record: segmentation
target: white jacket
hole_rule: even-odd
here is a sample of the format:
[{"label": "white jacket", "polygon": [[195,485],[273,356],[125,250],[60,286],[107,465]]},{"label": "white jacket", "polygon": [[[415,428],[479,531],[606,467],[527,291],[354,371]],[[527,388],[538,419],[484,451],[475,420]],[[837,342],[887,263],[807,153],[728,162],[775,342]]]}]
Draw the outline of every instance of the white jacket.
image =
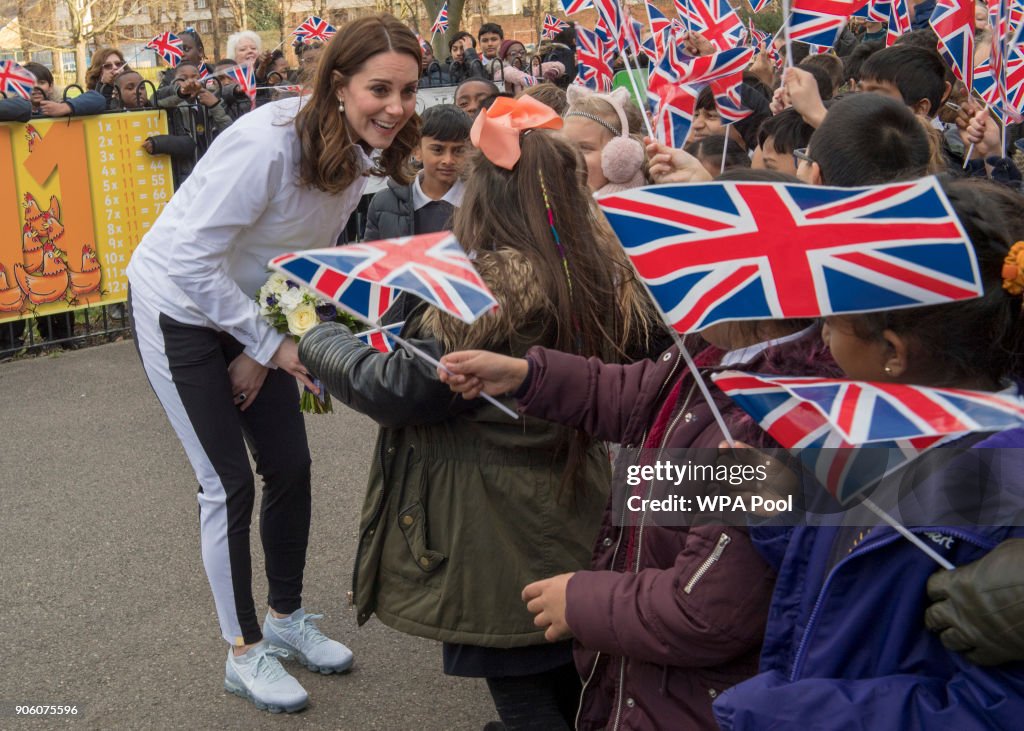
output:
[{"label": "white jacket", "polygon": [[[300,145],[294,123],[300,100],[293,98],[267,104],[240,118],[215,140],[133,253],[127,272],[133,298],[140,297],[174,320],[227,332],[243,344],[246,354],[266,366],[285,337],[264,321],[254,297],[268,276],[267,261],[282,253],[334,245],[361,195],[368,179],[361,177],[341,194],[333,195],[298,184]],[[372,164],[365,152],[357,145],[365,170]]]}]

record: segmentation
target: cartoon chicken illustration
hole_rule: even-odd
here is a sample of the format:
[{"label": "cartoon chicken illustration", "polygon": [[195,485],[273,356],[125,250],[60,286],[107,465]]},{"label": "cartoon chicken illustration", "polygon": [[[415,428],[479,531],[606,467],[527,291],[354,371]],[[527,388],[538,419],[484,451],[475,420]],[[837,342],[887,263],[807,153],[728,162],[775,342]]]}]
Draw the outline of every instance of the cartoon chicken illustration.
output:
[{"label": "cartoon chicken illustration", "polygon": [[30,227],[38,235],[44,234],[45,221],[43,219],[43,212],[39,207],[38,203],[35,198],[31,193],[25,193],[23,206],[25,209],[25,217],[26,225]]},{"label": "cartoon chicken illustration", "polygon": [[24,303],[24,296],[19,286],[9,286],[6,270],[3,264],[0,264],[0,312],[16,312],[22,310]]},{"label": "cartoon chicken illustration", "polygon": [[82,263],[80,271],[75,271],[70,265],[70,288],[75,297],[80,297],[91,293],[99,289],[102,274],[100,264],[93,249],[88,243],[82,246]]},{"label": "cartoon chicken illustration", "polygon": [[59,256],[55,247],[47,242],[44,247],[42,273],[37,275],[28,274],[21,264],[14,264],[14,274],[19,286],[31,302],[37,305],[56,301],[62,298],[67,290],[70,282],[70,276],[63,259]]},{"label": "cartoon chicken illustration", "polygon": [[23,260],[26,271],[30,273],[34,273],[42,267],[43,259],[43,249],[44,243],[40,239],[39,235],[31,228],[30,224],[26,223],[23,228]]},{"label": "cartoon chicken illustration", "polygon": [[36,143],[41,141],[41,136],[34,126],[30,124],[26,124],[25,131],[25,138],[28,143],[29,152],[32,152]]}]

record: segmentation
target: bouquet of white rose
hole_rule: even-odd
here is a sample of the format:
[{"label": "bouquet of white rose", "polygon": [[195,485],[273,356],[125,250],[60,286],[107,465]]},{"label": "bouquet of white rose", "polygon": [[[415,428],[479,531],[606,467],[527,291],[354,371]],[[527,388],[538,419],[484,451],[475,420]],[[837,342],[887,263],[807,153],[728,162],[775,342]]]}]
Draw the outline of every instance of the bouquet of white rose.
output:
[{"label": "bouquet of white rose", "polygon": [[[261,313],[278,332],[290,334],[297,340],[319,323],[326,322],[339,322],[355,330],[361,329],[361,325],[345,312],[338,310],[334,304],[324,300],[307,288],[288,279],[280,273],[273,273],[260,289],[256,299]],[[318,395],[304,387],[300,400],[300,410],[304,413],[320,414],[333,412],[329,394],[324,391],[319,381],[313,381],[321,391]]]}]

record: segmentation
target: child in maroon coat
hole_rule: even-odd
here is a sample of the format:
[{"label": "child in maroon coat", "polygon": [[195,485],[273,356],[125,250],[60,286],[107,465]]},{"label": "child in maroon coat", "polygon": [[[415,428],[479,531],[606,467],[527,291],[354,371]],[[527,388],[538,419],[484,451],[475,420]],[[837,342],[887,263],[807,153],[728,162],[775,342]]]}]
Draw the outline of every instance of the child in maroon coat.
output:
[{"label": "child in maroon coat", "polygon": [[[557,576],[526,586],[522,596],[551,641],[574,635],[577,667],[585,681],[577,723],[578,729],[714,729],[711,702],[725,689],[755,674],[775,575],[756,552],[744,528],[703,525],[689,527],[655,525],[656,514],[637,515],[625,526],[614,526],[609,503],[590,570]],[[481,351],[454,352],[441,360],[453,375],[438,371],[442,379],[471,399],[479,393],[515,393],[522,412],[578,428],[601,440],[650,449],[717,448],[724,437],[675,346],[656,360],[618,366],[542,348],[531,348],[526,358],[517,359]],[[837,375],[816,325],[808,320],[720,324],[701,333],[711,345],[696,356],[702,372],[719,368],[794,375]],[[722,393],[712,386],[712,395],[733,435],[744,442],[766,446],[769,438]]]}]

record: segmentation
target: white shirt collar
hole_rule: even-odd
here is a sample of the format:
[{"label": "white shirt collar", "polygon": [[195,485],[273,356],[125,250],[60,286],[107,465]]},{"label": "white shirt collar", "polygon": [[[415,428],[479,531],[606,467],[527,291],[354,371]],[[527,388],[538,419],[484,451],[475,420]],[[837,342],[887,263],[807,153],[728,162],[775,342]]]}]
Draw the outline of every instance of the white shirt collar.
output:
[{"label": "white shirt collar", "polygon": [[[420,182],[421,173],[416,176],[412,184],[412,189],[413,207],[414,211],[422,208],[434,200],[424,193],[421,187]],[[458,180],[440,200],[444,201],[450,204],[454,207],[460,207],[464,193],[464,183],[460,180]]]},{"label": "white shirt collar", "polygon": [[797,340],[813,332],[819,326],[815,324],[801,331],[783,337],[761,342],[756,344],[728,351],[721,359],[720,366],[734,366],[748,363],[765,350],[772,347]]}]

